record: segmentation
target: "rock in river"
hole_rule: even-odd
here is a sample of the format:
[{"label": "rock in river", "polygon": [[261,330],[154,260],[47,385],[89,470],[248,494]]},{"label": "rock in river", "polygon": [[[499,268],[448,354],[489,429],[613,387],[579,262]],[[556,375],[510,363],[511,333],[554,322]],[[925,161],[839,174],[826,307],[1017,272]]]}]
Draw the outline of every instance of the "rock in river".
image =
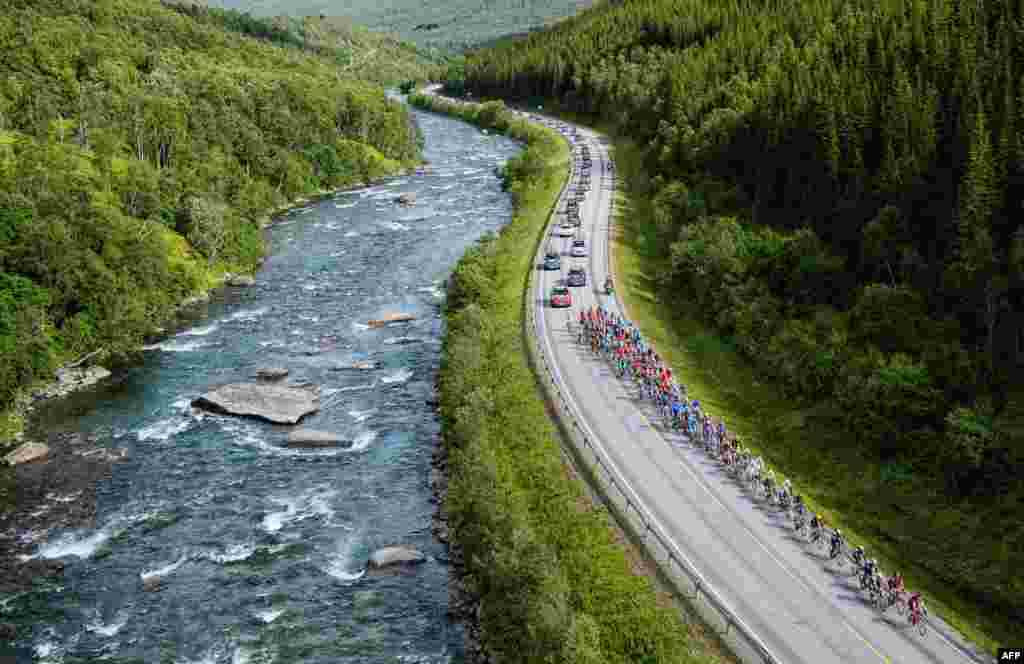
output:
[{"label": "rock in river", "polygon": [[279,367],[271,367],[269,368],[259,368],[256,372],[256,377],[259,379],[269,381],[274,381],[279,380],[285,377],[289,374],[289,370],[287,368]]},{"label": "rock in river", "polygon": [[376,551],[369,557],[368,566],[371,569],[378,569],[395,566],[413,565],[424,562],[426,559],[425,555],[414,549],[402,546],[387,546]]},{"label": "rock in river", "polygon": [[49,449],[47,445],[41,443],[31,442],[27,442],[5,456],[7,463],[11,465],[16,465],[31,462],[40,459],[44,459],[49,453]]},{"label": "rock in river", "polygon": [[407,206],[415,204],[416,200],[416,194],[413,192],[408,192],[400,195],[396,200],[399,203]]},{"label": "rock in river", "polygon": [[307,429],[298,429],[290,433],[287,440],[289,446],[306,447],[321,447],[346,446],[352,443],[336,433]]},{"label": "rock in river", "polygon": [[390,312],[386,314],[379,319],[372,319],[367,321],[367,325],[371,327],[381,327],[393,323],[414,321],[417,317],[411,314]]},{"label": "rock in river", "polygon": [[255,285],[255,279],[253,276],[241,274],[228,274],[225,280],[227,285],[235,287],[247,287]]},{"label": "rock in river", "polygon": [[192,406],[220,413],[261,419],[280,424],[298,424],[302,418],[319,410],[319,398],[314,390],[282,386],[264,382],[258,383],[235,383],[222,386],[199,397],[192,402]]}]

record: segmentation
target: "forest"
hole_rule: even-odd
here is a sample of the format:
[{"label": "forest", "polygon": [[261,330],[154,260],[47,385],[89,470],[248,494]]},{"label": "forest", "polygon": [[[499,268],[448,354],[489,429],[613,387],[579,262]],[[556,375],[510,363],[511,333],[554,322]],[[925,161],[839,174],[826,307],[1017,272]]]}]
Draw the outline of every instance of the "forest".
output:
[{"label": "forest", "polygon": [[342,15],[375,31],[381,31],[415,43],[428,50],[432,56],[455,52],[491,40],[544,27],[572,15],[580,9],[593,4],[593,0],[449,0],[437,4],[414,0],[209,0],[210,6],[249,11],[258,16],[283,15]]},{"label": "forest", "polygon": [[1024,4],[1007,0],[784,1],[630,0],[603,4],[527,38],[467,54],[465,67],[450,69],[448,89],[546,104],[598,124],[644,147],[643,166],[650,179],[657,247],[664,266],[657,279],[663,299],[700,317],[797,405],[819,405],[843,435],[836,441],[879,463],[911,470],[917,491],[939,495],[960,521],[936,528],[926,557],[914,559],[990,613],[1024,625],[1024,580],[1011,572],[1024,557],[1024,389],[1024,12]]},{"label": "forest", "polygon": [[[49,378],[58,364],[99,348],[107,365],[127,359],[186,295],[208,289],[225,270],[248,271],[263,257],[261,224],[272,210],[299,198],[395,172],[418,161],[421,139],[405,107],[386,96],[375,71],[340,66],[335,53],[287,43],[289,32],[230,12],[191,16],[146,0],[12,0],[0,20],[0,168],[0,409],[9,405],[19,389],[37,378]],[[349,39],[350,58],[361,58],[361,41]],[[417,77],[415,68],[396,71],[396,78]],[[424,68],[431,64],[413,53],[408,61]]]}]

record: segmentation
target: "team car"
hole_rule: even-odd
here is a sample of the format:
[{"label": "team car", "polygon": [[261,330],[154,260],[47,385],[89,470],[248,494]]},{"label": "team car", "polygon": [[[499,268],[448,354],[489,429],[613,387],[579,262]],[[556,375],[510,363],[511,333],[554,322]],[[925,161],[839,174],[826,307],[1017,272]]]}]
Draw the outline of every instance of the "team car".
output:
[{"label": "team car", "polygon": [[549,249],[544,257],[543,266],[545,270],[560,270],[561,266],[561,261],[559,253]]},{"label": "team car", "polygon": [[577,238],[572,242],[571,253],[572,257],[578,257],[582,258],[587,256],[587,249],[585,239]]},{"label": "team car", "polygon": [[586,273],[584,269],[580,267],[574,267],[569,270],[566,281],[567,285],[571,287],[579,287],[586,286],[587,280]]},{"label": "team car", "polygon": [[550,302],[552,308],[567,307],[573,306],[570,290],[564,286],[554,286],[551,290]]}]

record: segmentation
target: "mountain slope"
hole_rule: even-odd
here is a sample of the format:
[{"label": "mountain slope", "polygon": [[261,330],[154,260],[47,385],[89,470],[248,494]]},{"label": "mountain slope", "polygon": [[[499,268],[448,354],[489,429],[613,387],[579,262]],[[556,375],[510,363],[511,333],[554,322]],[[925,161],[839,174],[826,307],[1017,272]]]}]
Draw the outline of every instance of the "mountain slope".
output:
[{"label": "mountain slope", "polygon": [[241,36],[147,0],[20,0],[7,3],[0,23],[0,191],[0,406],[7,406],[19,387],[48,373],[59,362],[101,347],[108,362],[132,352],[186,294],[207,288],[224,269],[250,270],[263,253],[258,221],[273,208],[301,196],[391,173],[418,159],[418,134],[402,104],[387,99],[383,90],[342,70],[334,59]]},{"label": "mountain slope", "polygon": [[359,24],[378,30],[391,32],[402,38],[422,45],[457,50],[509,34],[527,32],[572,15],[580,9],[593,4],[593,0],[452,0],[441,3],[425,3],[418,0],[388,0],[384,2],[369,0],[354,0],[347,2],[336,0],[211,0],[211,5],[245,11],[261,16],[284,14],[293,16],[308,15],[346,16]]}]

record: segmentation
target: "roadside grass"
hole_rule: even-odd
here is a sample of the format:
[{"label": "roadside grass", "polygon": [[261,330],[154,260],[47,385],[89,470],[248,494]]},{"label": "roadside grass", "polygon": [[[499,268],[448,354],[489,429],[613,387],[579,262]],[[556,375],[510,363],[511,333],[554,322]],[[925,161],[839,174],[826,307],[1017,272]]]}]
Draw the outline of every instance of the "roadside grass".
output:
[{"label": "roadside grass", "polygon": [[[449,482],[446,504],[452,536],[464,552],[468,585],[481,596],[481,620],[484,642],[494,654],[516,661],[556,661],[592,664],[611,662],[726,662],[711,640],[701,638],[699,626],[684,624],[676,607],[667,606],[614,527],[606,507],[590,502],[585,488],[564,461],[558,433],[542,397],[524,345],[523,322],[525,287],[547,221],[566,176],[569,156],[568,144],[553,132],[534,128],[526,132],[513,125],[509,134],[527,138],[526,161],[507,171],[516,207],[510,224],[470,248],[456,266],[449,289],[440,386],[443,445],[448,454]],[[431,102],[427,107],[491,126],[494,115]],[[515,173],[533,174],[517,180]],[[534,152],[531,139],[541,144]]]},{"label": "roadside grass", "polygon": [[[983,504],[950,501],[935,481],[915,475],[912,467],[885,465],[861,455],[853,441],[845,440],[835,409],[827,404],[798,404],[786,398],[780,390],[757,374],[736,350],[730,338],[722,338],[687,305],[685,293],[661,294],[655,276],[667,272],[667,247],[659,246],[648,203],[648,186],[638,147],[624,139],[613,139],[616,169],[626,186],[617,189],[613,259],[617,285],[631,320],[638,323],[644,334],[709,413],[724,419],[729,427],[779,475],[788,477],[814,510],[822,514],[829,525],[842,528],[849,542],[862,545],[889,572],[902,571],[909,587],[922,590],[932,610],[984,650],[994,655],[998,646],[1020,642],[1021,623],[965,596],[963,587],[981,570],[997,583],[1020,587],[1024,579],[1020,536],[1012,540],[1000,531],[1000,523],[1020,522],[1020,496],[1010,495]],[[1007,416],[1024,423],[1024,393],[1018,394]]]}]

